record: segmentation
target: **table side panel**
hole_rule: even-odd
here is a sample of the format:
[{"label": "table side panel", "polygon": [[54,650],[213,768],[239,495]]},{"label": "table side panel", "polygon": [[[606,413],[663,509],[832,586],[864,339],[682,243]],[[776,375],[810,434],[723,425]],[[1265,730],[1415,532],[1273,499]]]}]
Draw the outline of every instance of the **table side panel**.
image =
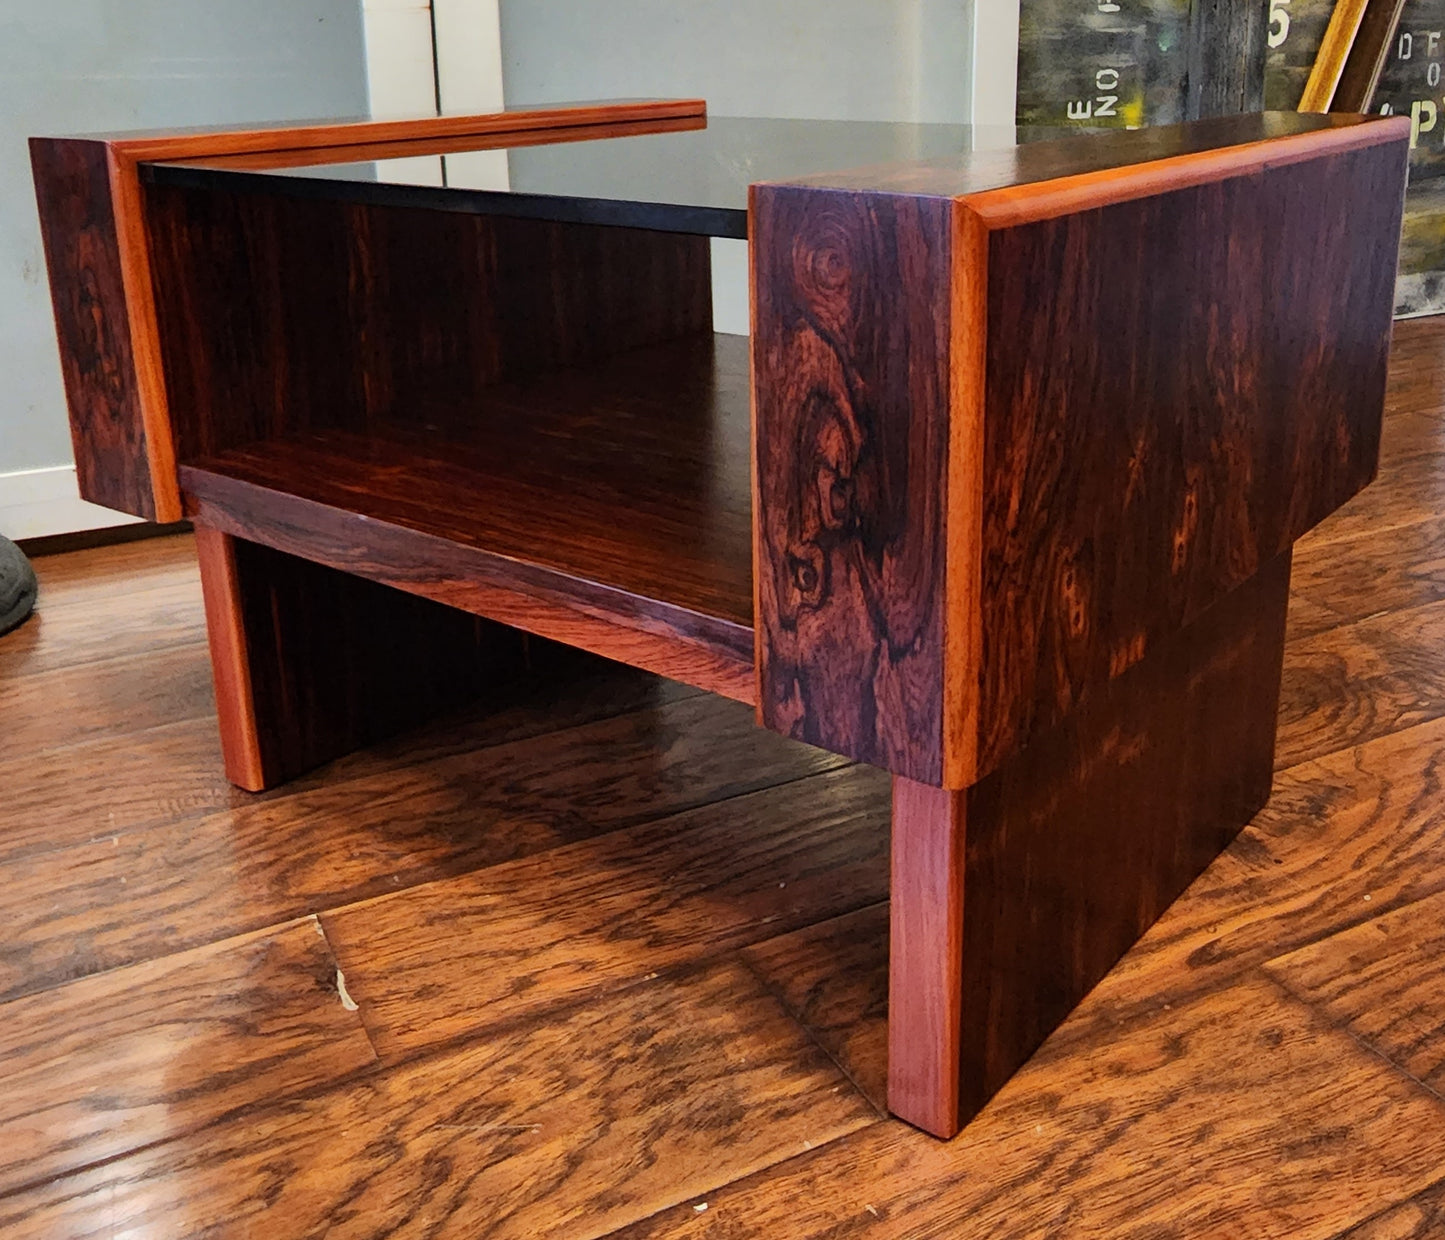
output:
[{"label": "table side panel", "polygon": [[772,729],[931,784],[942,776],[944,540],[948,435],[951,203],[943,199],[758,185],[751,196],[755,429],[755,577],[759,720]]},{"label": "table side panel", "polygon": [[1064,717],[1087,694],[1144,658],[1152,646],[1248,578],[1372,479],[1377,462],[1401,207],[1405,143],[1389,142],[990,232],[980,600],[982,640],[977,774],[981,776]]},{"label": "table side panel", "polygon": [[30,152],[81,496],[95,503],[153,521],[157,518],[122,269],[121,244],[113,202],[107,147],[102,142],[73,139],[31,139]]}]

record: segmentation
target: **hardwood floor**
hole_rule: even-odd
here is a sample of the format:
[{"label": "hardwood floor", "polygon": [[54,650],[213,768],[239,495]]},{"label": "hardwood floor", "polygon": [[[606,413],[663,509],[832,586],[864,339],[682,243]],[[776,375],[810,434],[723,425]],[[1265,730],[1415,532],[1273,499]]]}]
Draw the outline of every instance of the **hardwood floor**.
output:
[{"label": "hardwood floor", "polygon": [[884,775],[753,728],[747,707],[593,659],[505,689],[504,696],[253,798],[225,784],[212,711],[195,555],[186,536],[42,558],[40,612],[0,649],[0,1236],[836,1237],[1231,1236],[1367,1240],[1445,1235],[1445,327],[1445,319],[1398,324],[1379,481],[1297,547],[1274,788],[1270,803],[961,1135],[943,1144],[885,1117],[888,781]]}]

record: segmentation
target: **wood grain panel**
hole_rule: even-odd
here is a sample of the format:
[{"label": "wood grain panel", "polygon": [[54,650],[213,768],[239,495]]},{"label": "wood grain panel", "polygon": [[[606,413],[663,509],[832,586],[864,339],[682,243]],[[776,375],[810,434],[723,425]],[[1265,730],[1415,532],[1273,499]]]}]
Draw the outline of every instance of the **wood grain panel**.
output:
[{"label": "wood grain panel", "polygon": [[[990,334],[983,476],[981,773],[1061,719],[1088,691],[1143,658],[1162,635],[1186,624],[1370,481],[1376,470],[1400,199],[1377,188],[1404,182],[1404,144],[1388,143],[1055,219],[998,229],[989,237],[989,321],[1014,328]],[[1138,289],[1104,331],[1099,311],[1121,287]]]},{"label": "wood grain panel", "polygon": [[746,702],[753,699],[752,663],[746,652],[750,630],[740,624],[541,567],[510,561],[489,551],[220,474],[184,466],[187,487],[206,495],[191,502],[198,522],[241,538],[529,632]]},{"label": "wood grain panel", "polygon": [[1286,988],[1438,1094],[1445,1085],[1445,988],[1434,969],[1445,947],[1445,893],[1436,893],[1267,962],[1264,970]]},{"label": "wood grain panel", "polygon": [[746,707],[700,694],[648,710],[491,747],[477,754],[463,749],[429,761],[395,762],[342,780],[320,779],[294,795],[246,801],[235,809],[158,824],[132,833],[107,833],[71,848],[29,854],[10,863],[0,890],[0,996],[35,992],[81,976],[199,945],[311,912],[515,859],[831,769],[842,760],[756,729]]},{"label": "wood grain panel", "polygon": [[1038,738],[965,793],[923,788],[895,779],[894,801],[889,1066],[889,1110],[937,1135],[949,1136],[980,1109],[1086,994],[1231,840],[1269,796],[1289,570],[1287,552],[1073,712],[1063,725]]},{"label": "wood grain panel", "polygon": [[376,1058],[358,1016],[343,1006],[336,985],[337,967],[314,918],[82,981],[4,1005],[0,1030],[0,1192],[10,1192],[151,1143],[190,1134],[225,1115],[335,1081],[372,1064]]},{"label": "wood grain panel", "polygon": [[471,404],[418,403],[402,420],[375,424],[364,434],[334,429],[251,444],[181,470],[201,522],[523,627],[746,699],[752,698],[751,510],[748,469],[748,389],[746,341],[705,333],[627,353],[606,363],[489,387]]},{"label": "wood grain panel", "polygon": [[943,535],[948,453],[950,203],[922,198],[758,186],[750,197],[753,310],[758,705],[761,724],[926,783],[942,780]]},{"label": "wood grain panel", "polygon": [[471,1036],[522,1013],[603,994],[667,968],[879,901],[887,892],[886,776],[851,767],[507,864],[325,914],[325,926],[381,1055],[391,1060],[460,1036]]},{"label": "wood grain panel", "polygon": [[961,1237],[1244,1235],[1271,1240],[1322,1240],[1436,1179],[1445,1151],[1445,1104],[1264,979],[1253,979],[1183,1005],[1153,1005],[1130,1022],[1102,1028],[1086,1044],[1048,1045],[973,1124],[953,1142],[941,1143],[894,1125],[875,1125],[734,1186],[692,1201],[617,1233],[618,1240],[660,1240],[664,1237],[769,1237],[814,1240],[844,1236]]},{"label": "wood grain panel", "polygon": [[117,232],[106,147],[95,141],[31,139],[30,151],[81,494],[93,502],[152,520],[175,518],[158,510],[151,487],[147,437],[135,380],[135,362],[122,271],[123,238]]},{"label": "wood grain panel", "polygon": [[196,531],[227,777],[252,792],[273,786],[343,754],[480,695],[493,686],[525,674],[527,640],[521,634],[426,600],[199,526]]},{"label": "wood grain panel", "polygon": [[421,1234],[436,1237],[591,1237],[877,1120],[867,1104],[740,965],[731,963],[645,981],[606,1005],[581,1007],[553,1020],[511,1025],[486,1039],[302,1101],[275,1106],[213,1129],[202,1143],[179,1139],[0,1201],[0,1228],[9,1237],[102,1236],[119,1226],[176,1233]]},{"label": "wood grain panel", "polygon": [[[280,194],[236,193],[147,186],[145,195],[160,335],[178,457],[183,463],[258,439],[328,426],[364,430],[380,416],[425,425],[442,416],[485,422],[484,393],[493,383],[599,359],[640,346],[708,331],[712,328],[708,239],[642,230],[292,198]],[[197,321],[211,326],[204,334],[190,329]]]},{"label": "wood grain panel", "polygon": [[[949,791],[895,776],[893,788],[890,900],[888,1103],[890,1112],[937,1136],[951,1137],[970,1116],[962,1113],[961,1074],[978,1076],[977,1065],[963,1053],[964,1026],[987,1018],[964,990],[970,981],[964,941],[966,902],[973,900],[974,890],[966,875],[967,822],[966,799]],[[967,1083],[970,1103],[982,1085],[974,1078]],[[1033,988],[1037,980],[1028,974],[1019,979],[1022,986]]]}]

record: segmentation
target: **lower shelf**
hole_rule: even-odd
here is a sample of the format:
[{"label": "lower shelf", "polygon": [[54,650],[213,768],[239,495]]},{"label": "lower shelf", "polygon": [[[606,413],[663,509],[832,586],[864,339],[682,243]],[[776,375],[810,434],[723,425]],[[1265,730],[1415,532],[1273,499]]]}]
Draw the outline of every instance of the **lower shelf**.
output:
[{"label": "lower shelf", "polygon": [[364,430],[328,430],[254,443],[181,468],[181,483],[198,523],[745,700],[754,698],[747,341],[740,337],[708,335],[635,351],[601,365],[498,386],[479,410],[419,410]]}]

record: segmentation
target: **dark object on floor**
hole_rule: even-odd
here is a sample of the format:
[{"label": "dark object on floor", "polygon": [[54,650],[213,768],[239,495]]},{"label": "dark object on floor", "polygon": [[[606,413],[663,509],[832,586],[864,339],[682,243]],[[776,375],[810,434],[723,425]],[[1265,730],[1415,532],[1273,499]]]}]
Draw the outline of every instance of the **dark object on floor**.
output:
[{"label": "dark object on floor", "polygon": [[14,543],[0,535],[0,634],[4,634],[22,623],[31,613],[37,596],[38,584],[34,571],[26,557]]}]

